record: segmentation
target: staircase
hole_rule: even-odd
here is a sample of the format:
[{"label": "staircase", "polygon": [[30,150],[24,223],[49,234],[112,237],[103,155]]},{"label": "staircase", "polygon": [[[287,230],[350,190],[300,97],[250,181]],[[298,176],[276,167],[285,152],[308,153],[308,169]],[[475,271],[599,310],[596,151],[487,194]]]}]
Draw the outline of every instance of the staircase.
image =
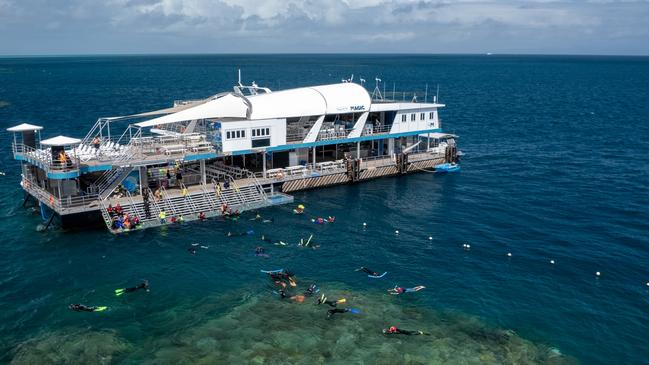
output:
[{"label": "staircase", "polygon": [[[176,189],[169,190],[160,188],[162,198],[158,201],[155,200],[153,192],[149,189],[149,217],[147,218],[145,212],[145,204],[141,196],[134,197],[127,193],[126,197],[101,199],[101,213],[110,231],[118,234],[122,231],[112,229],[112,219],[107,212],[108,205],[116,206],[119,201],[123,211],[131,216],[137,216],[140,220],[140,228],[146,228],[158,226],[170,222],[172,217],[178,219],[182,216],[185,221],[197,220],[200,213],[204,213],[207,218],[221,215],[221,205],[225,204],[234,211],[252,210],[275,204],[269,199],[261,186],[257,184],[239,187],[232,178],[228,189],[221,187],[220,193],[217,194],[216,184],[192,186],[187,195],[183,197],[182,190]],[[159,216],[163,210],[166,216],[166,222],[161,223]]]},{"label": "staircase", "polygon": [[99,199],[104,199],[109,196],[134,169],[134,167],[118,167],[118,168],[109,170],[100,177],[95,183],[96,189],[99,195]]}]

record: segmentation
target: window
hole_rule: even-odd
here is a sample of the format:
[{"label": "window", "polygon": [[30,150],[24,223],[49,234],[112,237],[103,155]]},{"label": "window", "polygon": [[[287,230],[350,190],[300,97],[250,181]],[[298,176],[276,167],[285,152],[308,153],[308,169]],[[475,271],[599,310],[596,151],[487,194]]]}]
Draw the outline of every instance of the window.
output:
[{"label": "window", "polygon": [[411,115],[411,121],[415,121],[416,119],[416,115],[417,114],[413,113]]},{"label": "window", "polygon": [[430,120],[434,119],[434,112],[430,112],[429,115],[429,119],[432,119]]},{"label": "window", "polygon": [[258,128],[252,129],[252,136],[257,138],[262,137],[266,137],[270,136],[270,128],[266,127],[262,128]]},{"label": "window", "polygon": [[246,137],[246,135],[245,130],[241,129],[240,130],[236,130],[226,131],[226,140],[242,139]]},{"label": "window", "polygon": [[420,120],[424,120],[425,118],[425,113],[420,113]]},{"label": "window", "polygon": [[402,114],[402,120],[400,121],[405,122],[406,122],[407,115],[406,117],[405,113],[403,116]]}]

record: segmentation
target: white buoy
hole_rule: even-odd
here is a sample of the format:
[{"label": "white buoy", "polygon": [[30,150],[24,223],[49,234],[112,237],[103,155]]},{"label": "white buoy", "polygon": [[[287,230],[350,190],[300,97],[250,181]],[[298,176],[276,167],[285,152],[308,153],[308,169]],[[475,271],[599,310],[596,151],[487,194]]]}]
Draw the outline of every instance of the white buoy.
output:
[{"label": "white buoy", "polygon": [[555,261],[554,260],[550,260],[551,265],[552,264],[555,264]]},{"label": "white buoy", "polygon": [[433,237],[431,236],[428,237],[429,240],[433,240]]},{"label": "white buoy", "polygon": [[507,256],[510,257],[513,255],[511,253],[507,253]]},{"label": "white buoy", "polygon": [[395,234],[397,234],[398,236],[399,232],[398,230],[397,230],[395,230]]},{"label": "white buoy", "polygon": [[363,222],[363,226],[366,226],[367,225],[366,222]]},{"label": "white buoy", "polygon": [[598,277],[602,275],[601,274],[598,270],[596,273],[596,277],[597,275]]},{"label": "white buoy", "polygon": [[646,284],[649,288],[649,282],[648,282]]}]

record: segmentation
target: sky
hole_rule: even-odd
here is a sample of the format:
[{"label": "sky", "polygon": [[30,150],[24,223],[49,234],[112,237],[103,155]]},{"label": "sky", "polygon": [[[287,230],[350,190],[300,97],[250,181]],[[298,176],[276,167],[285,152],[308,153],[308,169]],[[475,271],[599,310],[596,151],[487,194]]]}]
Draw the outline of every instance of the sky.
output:
[{"label": "sky", "polygon": [[200,0],[0,0],[0,55],[128,54],[172,53],[429,53],[590,54],[649,55],[649,0],[558,0],[508,1],[472,0]]}]

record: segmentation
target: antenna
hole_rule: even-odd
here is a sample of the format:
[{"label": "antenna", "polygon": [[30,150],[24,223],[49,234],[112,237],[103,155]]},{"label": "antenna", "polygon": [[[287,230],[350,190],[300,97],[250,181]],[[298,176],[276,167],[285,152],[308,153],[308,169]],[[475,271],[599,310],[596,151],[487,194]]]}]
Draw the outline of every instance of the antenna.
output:
[{"label": "antenna", "polygon": [[360,85],[363,86],[366,81],[365,79],[361,77],[360,80]]},{"label": "antenna", "polygon": [[439,84],[437,84],[437,90],[435,100],[436,103],[439,99]]},{"label": "antenna", "polygon": [[379,100],[383,100],[383,96],[381,93],[379,86],[381,81],[382,81],[380,78],[376,77],[375,78],[376,85],[371,97],[373,98],[371,99],[375,99],[375,97]]},{"label": "antenna", "polygon": [[428,88],[428,84],[426,82],[425,94],[424,103],[428,102],[427,101]]},{"label": "antenna", "polygon": [[238,84],[239,86],[243,86],[241,80],[241,70],[239,67],[238,72]]},{"label": "antenna", "polygon": [[354,75],[355,74],[351,74],[351,76],[349,80],[347,81],[351,83],[352,81],[353,83]]}]

